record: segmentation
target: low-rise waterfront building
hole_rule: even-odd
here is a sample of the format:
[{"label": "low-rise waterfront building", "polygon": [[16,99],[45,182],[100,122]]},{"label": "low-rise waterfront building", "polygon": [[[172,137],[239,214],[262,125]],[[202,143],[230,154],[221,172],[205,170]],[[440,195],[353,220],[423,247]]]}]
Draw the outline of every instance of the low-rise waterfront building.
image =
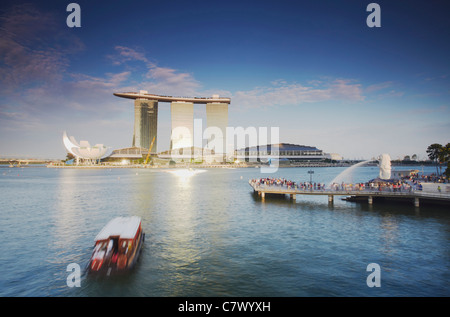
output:
[{"label": "low-rise waterfront building", "polygon": [[282,143],[278,144],[272,144],[261,146],[254,146],[236,150],[235,152],[235,156],[239,161],[269,163],[273,160],[277,160],[280,162],[288,163],[305,162],[320,162],[327,158],[324,152],[316,147],[286,143]]}]

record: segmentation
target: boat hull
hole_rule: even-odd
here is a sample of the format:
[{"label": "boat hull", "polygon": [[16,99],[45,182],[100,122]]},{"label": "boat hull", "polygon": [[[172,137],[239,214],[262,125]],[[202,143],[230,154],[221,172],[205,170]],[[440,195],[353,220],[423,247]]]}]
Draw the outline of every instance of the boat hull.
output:
[{"label": "boat hull", "polygon": [[145,233],[141,232],[139,241],[134,250],[133,251],[134,256],[130,259],[126,259],[125,263],[121,260],[120,255],[116,261],[112,261],[112,258],[104,259],[95,259],[91,258],[87,266],[87,270],[88,274],[95,275],[113,275],[126,273],[132,270],[136,265],[141,255],[142,250],[145,238]]}]

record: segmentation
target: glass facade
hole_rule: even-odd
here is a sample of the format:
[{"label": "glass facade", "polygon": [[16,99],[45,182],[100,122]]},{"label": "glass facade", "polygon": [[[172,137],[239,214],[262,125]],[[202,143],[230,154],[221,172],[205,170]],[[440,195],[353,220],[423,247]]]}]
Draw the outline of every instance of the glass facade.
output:
[{"label": "glass facade", "polygon": [[[208,148],[215,151],[215,153],[226,153],[226,129],[228,125],[228,103],[206,103],[207,124],[207,128],[218,128],[219,131],[209,138],[208,143]],[[214,129],[211,130],[214,134]]]},{"label": "glass facade", "polygon": [[193,103],[183,102],[171,102],[171,119],[172,127],[171,140],[171,144],[170,149],[186,148],[193,147]]},{"label": "glass facade", "polygon": [[140,147],[144,148],[149,149],[152,140],[155,136],[155,140],[152,149],[152,153],[157,153],[157,128],[158,106],[158,102],[153,100],[139,99],[135,99],[135,111],[134,130],[132,146],[135,147]]},{"label": "glass facade", "polygon": [[257,146],[240,149],[235,151],[235,155],[239,158],[246,159],[250,157],[266,158],[270,158],[272,156],[278,156],[279,158],[288,159],[291,161],[312,161],[323,160],[325,157],[323,151],[315,147],[285,143],[280,143],[282,144],[273,145]]}]

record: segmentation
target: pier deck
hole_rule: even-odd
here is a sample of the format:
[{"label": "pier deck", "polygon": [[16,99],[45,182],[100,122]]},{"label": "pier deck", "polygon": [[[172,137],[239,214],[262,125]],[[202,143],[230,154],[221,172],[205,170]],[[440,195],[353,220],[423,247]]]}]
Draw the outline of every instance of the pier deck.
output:
[{"label": "pier deck", "polygon": [[287,186],[260,184],[249,179],[249,184],[253,189],[256,192],[264,199],[266,194],[290,195],[291,199],[296,200],[296,195],[317,195],[328,196],[328,202],[333,204],[334,196],[342,196],[367,197],[368,204],[373,204],[373,198],[379,197],[410,199],[416,207],[419,207],[420,199],[425,199],[450,203],[450,193],[441,193],[427,192],[415,190],[407,191],[382,191],[370,189],[352,190],[310,189],[299,189],[292,186],[291,187]]}]

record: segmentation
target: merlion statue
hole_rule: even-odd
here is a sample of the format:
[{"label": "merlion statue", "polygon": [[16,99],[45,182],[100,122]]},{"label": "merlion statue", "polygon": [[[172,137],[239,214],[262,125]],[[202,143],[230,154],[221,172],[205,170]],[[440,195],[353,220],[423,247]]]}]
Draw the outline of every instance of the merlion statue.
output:
[{"label": "merlion statue", "polygon": [[379,170],[380,168],[379,177],[380,179],[384,179],[386,180],[391,178],[391,162],[390,155],[388,154],[382,154],[379,158]]}]

